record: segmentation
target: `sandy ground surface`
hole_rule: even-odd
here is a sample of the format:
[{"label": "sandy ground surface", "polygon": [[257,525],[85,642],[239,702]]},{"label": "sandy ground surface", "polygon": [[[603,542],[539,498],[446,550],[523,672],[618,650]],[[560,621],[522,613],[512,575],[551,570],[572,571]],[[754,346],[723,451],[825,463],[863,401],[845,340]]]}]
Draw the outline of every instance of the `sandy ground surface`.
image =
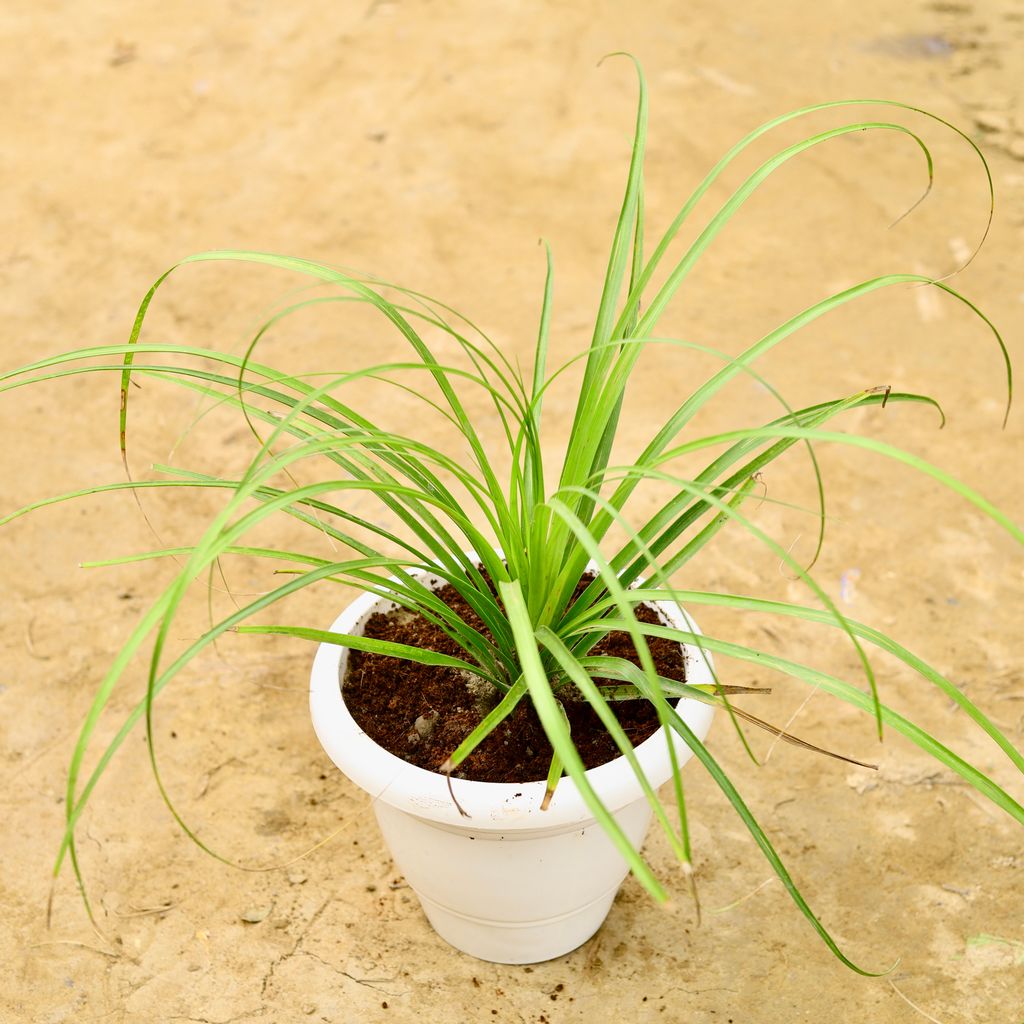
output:
[{"label": "sandy ground surface", "polygon": [[[242,873],[201,854],[174,826],[153,784],[140,734],[115,759],[81,824],[82,861],[105,937],[91,931],[67,871],[60,878],[46,929],[50,868],[61,831],[66,766],[82,716],[114,653],[166,578],[166,566],[83,571],[78,563],[148,549],[154,542],[129,496],[115,493],[44,511],[0,530],[0,800],[4,822],[0,928],[0,1019],[6,1022],[450,1021],[917,1022],[1018,1024],[1024,1017],[1024,831],[893,734],[878,748],[867,720],[816,696],[798,716],[799,730],[820,742],[881,762],[877,775],[781,747],[756,771],[721,722],[712,739],[823,919],[855,960],[877,970],[903,958],[888,978],[862,979],[843,969],[816,940],[715,788],[697,768],[688,773],[705,922],[697,929],[685,900],[663,913],[629,880],[599,935],[575,953],[531,969],[487,965],[451,951],[430,930],[383,848],[364,798],[333,770],[314,738],[305,706],[309,647],[226,644],[161,700],[156,729],[166,781],[188,819],[221,854],[250,868],[286,862],[331,835],[323,847],[288,869]],[[564,356],[585,343],[625,169],[636,89],[627,63],[595,64],[604,52],[628,48],[644,61],[652,96],[648,210],[652,230],[666,224],[689,189],[729,145],[764,119],[810,101],[860,96],[896,97],[955,121],[986,147],[997,189],[996,219],[987,247],[957,282],[1001,327],[1022,366],[1020,246],[1024,237],[1024,5],[1016,0],[890,3],[720,3],[566,4],[456,2],[81,4],[12,2],[0,10],[2,370],[69,347],[125,340],[141,293],[175,260],[203,248],[248,247],[347,263],[441,296],[479,321],[513,354],[528,358],[544,273],[537,237],[550,239],[558,266],[554,347]],[[892,231],[886,227],[916,196],[925,172],[911,142],[890,133],[833,142],[778,173],[707,254],[665,324],[682,337],[734,351],[829,291],[884,271],[950,272],[980,236],[987,208],[983,176],[969,148],[936,125],[906,117],[934,146],[940,169],[930,203]],[[819,579],[849,613],[889,631],[951,676],[1011,735],[1021,740],[1021,551],[963,501],[871,457],[833,449],[822,454],[834,517]],[[889,289],[812,327],[762,366],[792,402],[808,402],[883,383],[935,394],[950,414],[942,433],[929,413],[907,407],[857,414],[847,422],[939,463],[1012,513],[1021,507],[1021,414],[1000,430],[1004,385],[997,351],[981,325],[952,301],[919,289]],[[1,511],[66,490],[119,480],[115,379],[95,374],[2,396]],[[259,313],[296,283],[266,270],[186,268],[167,287],[152,320],[153,338],[240,348]],[[1024,789],[1005,759],[927,686],[879,656],[884,695],[1022,798]],[[301,321],[267,346],[297,369],[337,369],[398,347],[334,314]],[[787,622],[704,613],[704,627],[856,677],[849,646]],[[685,584],[800,598],[771,558],[741,537],[701,554]],[[642,364],[622,441],[630,450],[710,364],[672,355]],[[163,459],[196,407],[150,385],[135,395],[136,468]],[[163,543],[188,543],[214,504],[180,497],[146,502]],[[764,393],[740,382],[699,422],[711,431],[773,415]],[[231,468],[248,449],[235,427],[210,450],[186,441],[176,460]],[[768,475],[771,495],[802,503],[812,496],[806,463],[795,458]],[[760,520],[805,554],[812,534],[806,518],[763,506]],[[730,681],[776,683],[776,720],[798,709],[804,690],[728,665]],[[139,694],[141,665],[133,668],[98,735],[107,739]],[[712,191],[704,218],[755,164],[753,155]],[[305,611],[317,626],[334,617],[324,598]],[[565,425],[568,401],[551,401],[550,426]],[[809,129],[845,123],[845,111],[815,117]],[[650,854],[667,875],[670,855],[655,841]],[[775,148],[799,137],[792,125],[778,132]]]}]

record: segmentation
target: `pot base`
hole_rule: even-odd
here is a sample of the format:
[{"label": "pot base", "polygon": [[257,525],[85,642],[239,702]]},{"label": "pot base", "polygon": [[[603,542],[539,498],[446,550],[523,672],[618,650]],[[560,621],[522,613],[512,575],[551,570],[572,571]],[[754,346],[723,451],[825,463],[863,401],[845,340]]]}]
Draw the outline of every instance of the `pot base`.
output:
[{"label": "pot base", "polygon": [[550,918],[532,922],[499,922],[467,916],[440,905],[417,893],[426,917],[439,936],[456,949],[480,959],[496,963],[519,965],[533,964],[555,959],[580,947],[596,933],[609,913],[619,887],[617,883],[610,890],[588,905],[558,918]]},{"label": "pot base", "polygon": [[[624,860],[605,831],[594,820],[545,829],[545,814],[537,805],[516,810],[518,830],[473,829],[472,819],[459,828],[434,823],[377,801],[373,804],[385,841],[433,927],[452,946],[479,959],[506,964],[538,963],[561,956],[584,944],[600,927],[628,870]],[[617,820],[632,844],[641,845],[652,816],[647,800],[642,799],[617,810]]]}]

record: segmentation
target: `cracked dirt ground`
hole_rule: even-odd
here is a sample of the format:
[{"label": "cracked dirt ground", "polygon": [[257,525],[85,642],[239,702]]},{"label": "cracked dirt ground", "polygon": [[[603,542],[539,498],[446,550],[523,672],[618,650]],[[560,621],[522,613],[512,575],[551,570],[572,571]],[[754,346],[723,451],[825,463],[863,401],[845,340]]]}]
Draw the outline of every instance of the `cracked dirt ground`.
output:
[{"label": "cracked dirt ground", "polygon": [[[4,822],[0,884],[0,1019],[6,1024],[297,1021],[685,1021],[695,1024],[1002,1022],[1024,1020],[1024,831],[891,734],[879,748],[869,721],[815,696],[793,724],[812,740],[881,763],[875,774],[781,747],[756,771],[720,721],[711,739],[824,921],[858,963],[896,971],[874,981],[849,974],[819,944],[714,788],[697,768],[687,773],[704,922],[698,929],[684,897],[662,912],[628,881],[599,936],[571,955],[529,969],[488,965],[452,952],[433,935],[381,845],[365,801],[326,762],[305,709],[309,647],[225,644],[160,699],[155,731],[165,779],[187,819],[226,859],[269,871],[237,871],[199,852],[171,821],[151,779],[141,733],[116,758],[82,822],[80,853],[104,937],[91,931],[67,872],[57,886],[47,929],[49,871],[62,827],[64,775],[79,721],[115,650],[166,579],[166,566],[81,570],[78,563],[150,549],[155,542],[127,494],[108,494],[43,512],[0,530],[0,793]],[[361,268],[445,298],[526,360],[544,274],[537,236],[549,238],[556,256],[555,348],[563,357],[585,343],[626,165],[636,89],[626,62],[594,65],[604,52],[628,48],[642,59],[652,88],[647,208],[653,233],[724,150],[761,121],[809,101],[885,95],[926,107],[964,127],[989,153],[998,201],[988,245],[956,282],[1001,326],[1020,368],[1024,207],[1023,3],[759,3],[619,4],[403,3],[60,4],[13,2],[2,8],[2,370],[64,348],[125,340],[141,294],[170,263],[194,251],[235,246],[292,253]],[[877,133],[824,146],[778,174],[709,251],[665,324],[681,337],[735,351],[826,292],[893,269],[946,274],[978,239],[986,212],[984,181],[970,149],[933,124],[907,118],[936,147],[936,191],[911,219],[886,230],[923,185],[923,166],[908,140]],[[879,626],[931,660],[1021,740],[1021,554],[1000,531],[956,499],[869,456],[822,452],[833,517],[818,577],[850,614]],[[888,290],[817,325],[761,367],[794,404],[883,384],[936,395],[950,424],[908,406],[855,415],[849,422],[939,463],[1012,513],[1021,507],[1021,414],[1000,430],[1003,390],[999,355],[979,324],[953,303],[922,289]],[[0,397],[4,443],[0,512],[59,492],[119,479],[116,381],[98,374]],[[240,347],[267,302],[283,299],[295,281],[248,268],[179,271],[153,311],[153,338]],[[879,656],[883,694],[1022,798],[1020,779],[947,703]],[[399,348],[333,314],[310,317],[267,342],[266,359],[314,371]],[[703,614],[702,626],[854,677],[857,664],[844,644],[786,621]],[[740,537],[702,554],[685,584],[801,598],[773,560]],[[622,440],[629,451],[706,367],[697,356],[642,362]],[[196,408],[149,384],[135,395],[133,463],[140,475],[166,454]],[[180,497],[146,502],[163,544],[188,543],[214,504]],[[744,384],[701,419],[708,431],[775,415],[764,394]],[[235,424],[205,453],[187,440],[175,458],[233,467],[249,450]],[[812,501],[806,464],[797,457],[768,474],[769,495],[799,504]],[[785,722],[805,691],[731,665],[727,681],[776,685],[770,717]],[[800,554],[811,541],[807,519],[765,504],[758,515]],[[140,693],[141,665],[114,698],[106,739]],[[755,166],[752,158],[711,194],[704,216]],[[565,396],[545,407],[551,428],[568,424]],[[329,623],[337,608],[306,604],[307,622]],[[808,123],[818,131],[852,116],[844,111]],[[654,863],[670,876],[668,850],[653,842]],[[203,626],[199,607],[174,642]]]}]

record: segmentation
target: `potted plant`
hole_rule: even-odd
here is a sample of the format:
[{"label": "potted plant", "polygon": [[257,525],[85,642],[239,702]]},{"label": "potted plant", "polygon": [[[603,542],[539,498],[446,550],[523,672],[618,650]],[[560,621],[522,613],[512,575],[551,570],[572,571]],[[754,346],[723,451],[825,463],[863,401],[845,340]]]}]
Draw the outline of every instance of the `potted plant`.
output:
[{"label": "potted plant", "polygon": [[[656,335],[658,319],[704,250],[762,182],[786,162],[831,139],[866,130],[900,132],[921,148],[931,180],[931,154],[917,134],[895,122],[858,120],[809,136],[781,150],[751,173],[680,255],[668,255],[683,225],[723,170],[752,143],[782,123],[844,104],[817,104],[772,120],[743,138],[707,173],[648,257],[644,245],[643,172],[648,97],[642,76],[632,155],[591,342],[575,360],[548,371],[552,277],[550,252],[532,370],[527,377],[478,328],[421,294],[308,260],[248,251],[201,252],[176,266],[228,260],[269,266],[310,279],[321,291],[274,313],[242,354],[146,342],[142,326],[165,273],[145,295],[128,342],[51,356],[2,377],[4,390],[79,372],[119,374],[121,448],[126,467],[133,381],[157,377],[238,411],[253,433],[255,455],[237,477],[162,467],[156,480],[128,480],[88,491],[166,487],[223,491],[226,500],[194,545],[136,556],[178,559],[175,575],[127,640],[96,694],[71,758],[64,833],[55,872],[69,859],[80,882],[75,826],[110,758],[136,724],[144,720],[154,772],[171,812],[198,843],[161,783],[151,725],[155,698],[193,658],[226,634],[275,634],[317,642],[310,700],[317,733],[331,757],[371,795],[382,827],[434,924],[450,941],[483,957],[520,963],[558,955],[583,942],[600,924],[627,869],[660,902],[669,894],[639,850],[653,814],[681,864],[684,883],[696,894],[684,793],[683,762],[695,756],[721,788],[805,917],[836,957],[860,974],[807,904],[765,833],[704,741],[713,708],[739,733],[750,723],[817,750],[741,707],[744,690],[715,675],[714,654],[774,669],[834,695],[907,737],[1021,823],[1024,810],[1004,789],[881,701],[867,652],[876,647],[900,659],[960,707],[1024,771],[1024,757],[987,716],[939,672],[880,631],[846,618],[813,575],[746,512],[762,469],[797,445],[846,444],[898,461],[953,490],[1020,540],[1021,529],[982,497],[916,456],[870,438],[828,429],[844,412],[902,402],[938,406],[931,398],[875,386],[794,410],[783,401],[774,420],[751,425],[739,409],[734,430],[692,437],[690,421],[731,380],[746,374],[770,389],[754,363],[807,324],[873,290],[906,283],[935,287],[974,310],[1011,376],[1006,347],[993,325],[948,283],[910,273],[868,280],[805,308],[735,357],[713,352],[721,367],[687,396],[641,452],[623,463],[613,449],[624,395],[640,354],[656,344],[685,345]],[[410,346],[409,358],[309,379],[258,362],[255,351],[267,330],[310,303],[353,303],[377,313]],[[703,605],[790,616],[840,630],[863,666],[863,686],[806,665],[700,632],[690,614]],[[775,554],[806,587],[813,604],[783,604],[745,595],[684,590],[686,564],[726,526],[742,529]],[[245,602],[171,656],[171,627],[193,584],[231,557],[275,566],[285,581]],[[98,722],[132,655],[145,644],[150,652],[146,694],[84,778],[83,761]],[[455,443],[447,448],[389,428],[358,404],[366,389],[386,385],[440,419]],[[324,630],[338,608],[329,595],[315,626],[263,621],[313,584],[356,586],[366,594]],[[541,423],[545,397],[575,370],[582,372],[569,436],[552,441]],[[330,557],[267,544],[263,524],[284,514],[339,549]],[[638,512],[637,492],[650,484],[662,488],[653,512]],[[711,452],[699,471],[680,469],[680,460]],[[673,813],[662,807],[656,789],[671,781]],[[483,401],[490,427],[470,409]],[[406,847],[428,852],[423,866]],[[933,116],[894,102],[888,107]]]}]

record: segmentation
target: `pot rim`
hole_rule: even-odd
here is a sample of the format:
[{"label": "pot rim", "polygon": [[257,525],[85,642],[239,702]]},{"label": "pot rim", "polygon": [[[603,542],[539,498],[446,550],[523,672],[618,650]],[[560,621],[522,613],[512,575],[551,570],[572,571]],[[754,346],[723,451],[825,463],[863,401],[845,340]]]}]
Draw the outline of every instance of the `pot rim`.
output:
[{"label": "pot rim", "polygon": [[[461,815],[451,795],[447,777],[409,763],[377,744],[356,724],[343,700],[341,681],[349,649],[323,642],[317,649],[310,676],[310,709],[315,732],[326,753],[341,771],[374,799],[439,825],[483,832],[517,831],[584,825],[595,819],[572,778],[563,776],[547,809],[540,811],[546,782],[496,783],[451,778],[451,788],[468,817]],[[628,762],[621,756],[587,772],[588,781],[611,813],[643,797],[643,792]],[[634,749],[639,765],[655,790],[671,777],[671,762],[665,730],[660,729]],[[361,594],[331,623],[331,632],[357,633],[371,613],[396,605],[369,592]],[[715,709],[694,699],[682,698],[676,704],[677,711],[701,741],[710,727]],[[709,654],[690,644],[683,644],[687,681],[696,685],[713,684]],[[702,635],[695,622],[679,605],[659,602],[655,605],[671,625]],[[677,734],[669,733],[680,768],[693,754]]]}]

